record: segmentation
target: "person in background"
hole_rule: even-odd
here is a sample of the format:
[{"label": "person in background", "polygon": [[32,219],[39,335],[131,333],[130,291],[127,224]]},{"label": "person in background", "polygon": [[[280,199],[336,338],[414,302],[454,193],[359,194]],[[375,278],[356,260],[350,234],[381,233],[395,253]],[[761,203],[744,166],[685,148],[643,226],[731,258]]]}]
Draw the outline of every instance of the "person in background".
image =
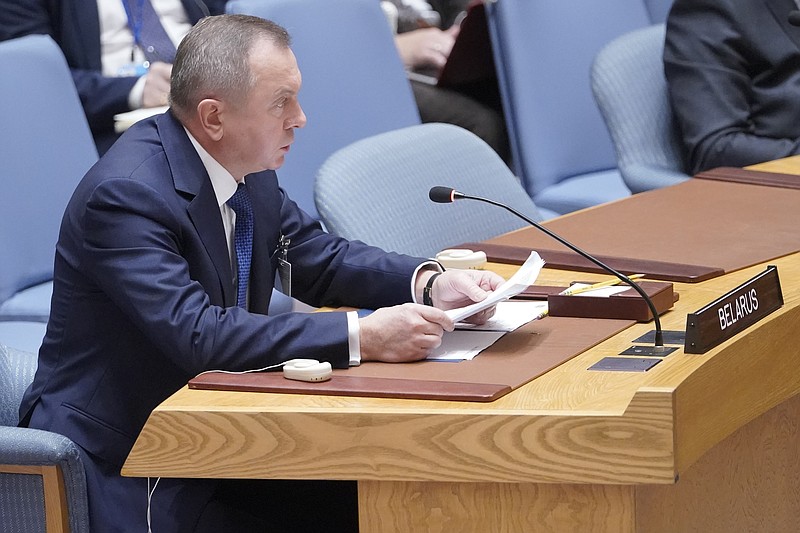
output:
[{"label": "person in background", "polygon": [[686,173],[693,174],[719,166],[741,167],[800,153],[800,28],[789,25],[787,15],[800,6],[793,0],[675,0],[667,21],[663,62],[672,106],[683,142]]},{"label": "person in background", "polygon": [[[469,0],[439,0],[436,10],[430,3],[420,0],[383,0],[382,5],[395,35],[395,43],[402,61],[410,74],[410,81],[422,122],[440,122],[454,124],[473,132],[495,150],[506,163],[510,162],[510,147],[502,110],[461,91],[435,85],[436,77],[447,61],[459,32],[459,19],[465,12]],[[417,72],[421,72],[434,81],[422,81],[421,77],[413,75]]]},{"label": "person in background", "polygon": [[175,47],[193,24],[205,16],[224,12],[226,0],[0,0],[0,41],[32,34],[49,34],[60,47],[70,68],[99,153],[103,154],[119,136],[114,129],[114,115],[140,108],[152,108],[167,105],[171,65]]},{"label": "person in background", "polygon": [[[120,469],[152,410],[198,373],[219,369],[238,372],[276,367],[293,358],[319,359],[341,369],[371,361],[402,363],[424,359],[454,325],[444,310],[482,300],[503,281],[490,271],[442,270],[434,261],[397,254],[328,234],[280,190],[276,175],[306,117],[297,98],[302,79],[285,29],[269,21],[243,14],[203,17],[180,42],[171,75],[170,110],[135,123],[81,180],[66,209],[56,250],[51,313],[34,381],[20,407],[20,424],[64,434],[79,446],[87,480],[90,521],[93,531],[226,532],[358,531],[355,482],[122,478]],[[361,319],[356,312],[266,314],[277,274],[294,297],[314,306],[350,306],[377,310]],[[471,318],[482,323],[494,312],[492,307]]]}]

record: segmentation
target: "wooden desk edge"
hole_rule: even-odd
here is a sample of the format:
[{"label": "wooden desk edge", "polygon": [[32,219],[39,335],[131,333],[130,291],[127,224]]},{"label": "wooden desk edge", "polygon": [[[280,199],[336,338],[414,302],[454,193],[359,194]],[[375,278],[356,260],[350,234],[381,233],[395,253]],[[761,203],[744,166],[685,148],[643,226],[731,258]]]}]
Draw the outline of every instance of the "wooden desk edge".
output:
[{"label": "wooden desk edge", "polygon": [[[790,305],[706,355],[683,357],[707,357],[707,361],[684,378],[677,387],[642,386],[636,391],[624,412],[487,411],[431,408],[419,413],[372,410],[354,413],[352,408],[343,408],[338,413],[321,404],[318,408],[288,409],[220,408],[210,412],[163,405],[154,411],[123,468],[123,476],[197,476],[197,465],[209,460],[202,446],[229,438],[230,428],[242,428],[241,447],[251,448],[255,434],[264,433],[290,435],[289,441],[304,442],[320,431],[329,432],[341,455],[352,439],[352,417],[359,418],[360,447],[375,446],[390,455],[417,446],[424,448],[437,437],[452,442],[453,427],[460,427],[459,446],[475,447],[488,438],[493,446],[479,450],[488,463],[500,461],[484,471],[470,464],[466,470],[462,460],[430,449],[422,462],[430,464],[430,472],[414,471],[407,463],[383,464],[378,461],[361,461],[356,455],[317,470],[319,450],[309,449],[280,457],[269,456],[268,446],[263,447],[264,455],[256,453],[246,473],[248,477],[296,477],[313,479],[333,471],[345,479],[460,481],[650,483],[670,483],[704,453],[740,427],[800,392],[800,377],[793,372],[800,350],[789,338],[800,326],[800,305]],[[201,473],[203,477],[236,477],[241,464],[233,451]],[[402,426],[411,437],[387,438],[387,427]],[[648,459],[637,458],[633,465],[623,457],[639,455],[643,439],[648,441]],[[511,467],[498,458],[509,454],[522,457]],[[775,346],[794,346],[781,357],[774,358]],[[579,470],[573,469],[576,455],[583,455],[590,450]],[[758,375],[765,379],[747,380],[747,387],[738,386],[743,376]],[[575,428],[593,432],[591,442],[585,439]],[[491,427],[491,432],[469,427],[474,423]],[[550,434],[546,439],[537,435],[544,426]],[[636,431],[638,439],[619,439]],[[425,434],[422,442],[414,434]]]}]

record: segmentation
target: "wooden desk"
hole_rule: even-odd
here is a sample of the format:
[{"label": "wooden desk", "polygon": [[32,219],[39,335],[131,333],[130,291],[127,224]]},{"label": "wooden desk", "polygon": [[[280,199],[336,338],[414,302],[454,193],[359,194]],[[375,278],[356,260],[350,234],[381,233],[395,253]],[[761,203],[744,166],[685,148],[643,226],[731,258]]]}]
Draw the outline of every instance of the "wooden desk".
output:
[{"label": "wooden desk", "polygon": [[776,160],[763,163],[749,167],[747,168],[768,172],[772,172],[790,174],[800,175],[800,155]]},{"label": "wooden desk", "polygon": [[[489,403],[427,401],[180,390],[153,411],[122,472],[134,476],[330,479],[358,479],[361,532],[481,532],[578,531],[583,532],[794,531],[800,511],[800,420],[800,373],[796,365],[800,358],[800,253],[769,262],[778,265],[786,305],[755,326],[703,355],[687,355],[680,350],[646,373],[591,372],[586,369],[604,356],[616,355],[653,324],[636,325],[496,401]],[[761,265],[695,285],[675,284],[681,297],[675,308],[661,318],[665,329],[684,329],[687,315],[765,268]],[[543,270],[542,283],[566,283],[575,273]]]}]

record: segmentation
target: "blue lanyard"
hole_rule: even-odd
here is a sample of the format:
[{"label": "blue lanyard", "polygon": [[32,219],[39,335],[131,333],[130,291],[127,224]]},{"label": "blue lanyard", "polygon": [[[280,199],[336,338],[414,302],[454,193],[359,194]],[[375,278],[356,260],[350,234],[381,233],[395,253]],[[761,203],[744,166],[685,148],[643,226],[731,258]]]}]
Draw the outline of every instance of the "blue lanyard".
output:
[{"label": "blue lanyard", "polygon": [[128,25],[132,32],[135,45],[140,47],[141,39],[141,32],[143,21],[143,12],[144,0],[138,0],[136,6],[138,13],[133,14],[133,10],[130,4],[132,0],[122,0],[128,20]]}]

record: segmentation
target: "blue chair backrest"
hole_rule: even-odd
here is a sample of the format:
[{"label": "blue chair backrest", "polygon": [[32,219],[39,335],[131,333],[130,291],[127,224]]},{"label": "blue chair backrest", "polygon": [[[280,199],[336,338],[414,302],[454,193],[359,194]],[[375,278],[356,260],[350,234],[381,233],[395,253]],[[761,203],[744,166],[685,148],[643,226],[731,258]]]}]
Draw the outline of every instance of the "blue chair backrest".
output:
[{"label": "blue chair backrest", "polygon": [[73,81],[62,52],[49,36],[34,35],[0,43],[0,113],[3,123],[0,133],[0,241],[0,302],[22,289],[52,278],[54,251],[61,219],[66,205],[78,181],[97,159],[97,152]]},{"label": "blue chair backrest", "polygon": [[616,168],[613,147],[592,96],[589,79],[590,66],[600,48],[615,37],[650,23],[649,16],[642,0],[502,0],[486,6],[504,108],[508,124],[516,170],[532,197],[547,187],[574,176]]},{"label": "blue chair backrest", "polygon": [[19,418],[19,409],[23,394],[32,381],[37,368],[38,360],[36,354],[19,350],[0,344],[0,426],[17,426]]},{"label": "blue chair backrest", "polygon": [[685,173],[679,132],[673,118],[662,61],[665,36],[665,24],[661,23],[638,29],[618,37],[606,45],[598,54],[592,68],[592,89],[615,146],[619,170],[627,186],[634,193],[675,184],[690,178]]},{"label": "blue chair backrest", "polygon": [[665,23],[670,9],[673,3],[673,0],[644,0],[649,16],[651,23],[656,24]]},{"label": "blue chair backrest", "polygon": [[439,185],[453,187],[466,194],[481,196],[505,203],[534,220],[542,220],[539,211],[510,170],[489,145],[469,131],[450,124],[428,123],[388,132],[358,141],[334,153],[321,168],[316,181],[316,200],[323,220],[331,232],[351,240],[358,239],[386,250],[424,257],[431,257],[441,250],[461,243],[481,241],[526,226],[525,222],[501,208],[477,202],[460,202],[444,205],[434,203],[427,197],[431,187]]},{"label": "blue chair backrest", "polygon": [[[73,533],[86,533],[90,530],[85,473],[78,448],[71,440],[59,434],[37,429],[15,427],[18,422],[18,411],[24,392],[33,379],[37,366],[36,353],[22,351],[0,344],[0,497],[0,530],[10,532],[69,531]],[[52,473],[48,467],[56,467],[57,473]]]},{"label": "blue chair backrest", "polygon": [[378,0],[231,0],[227,6],[227,12],[256,15],[276,22],[288,30],[303,80],[299,98],[308,120],[306,127],[297,131],[296,140],[282,167],[278,171],[279,182],[293,200],[311,215],[318,218],[313,199],[313,185],[316,172],[328,156],[341,147],[368,136],[419,123],[419,114],[389,26]]}]

